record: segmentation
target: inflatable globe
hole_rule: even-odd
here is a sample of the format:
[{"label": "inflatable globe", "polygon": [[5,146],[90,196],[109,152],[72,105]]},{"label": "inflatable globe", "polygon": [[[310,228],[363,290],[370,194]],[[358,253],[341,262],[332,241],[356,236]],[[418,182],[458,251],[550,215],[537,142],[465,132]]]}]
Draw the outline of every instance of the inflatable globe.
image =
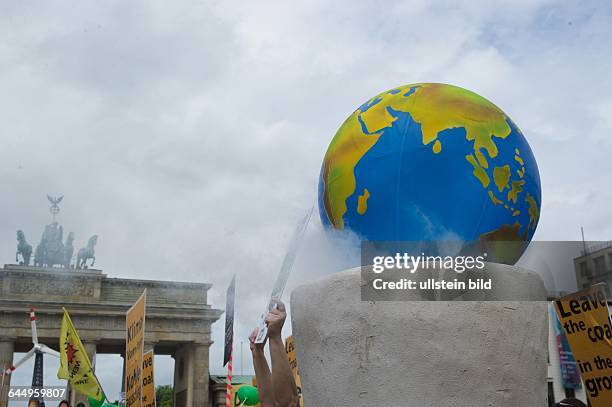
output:
[{"label": "inflatable globe", "polygon": [[460,240],[465,241],[530,241],[538,224],[541,201],[541,189],[538,168],[530,147],[519,128],[503,111],[486,99],[470,91],[446,84],[424,83],[399,87],[379,94],[362,105],[349,116],[336,133],[324,157],[319,180],[319,212],[324,224],[338,230],[352,230],[363,240],[386,241]]}]

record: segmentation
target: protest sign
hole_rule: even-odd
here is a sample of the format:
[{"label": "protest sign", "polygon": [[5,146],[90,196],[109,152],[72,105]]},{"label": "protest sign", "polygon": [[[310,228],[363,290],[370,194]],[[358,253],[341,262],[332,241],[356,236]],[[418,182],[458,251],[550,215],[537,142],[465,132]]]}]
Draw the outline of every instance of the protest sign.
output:
[{"label": "protest sign", "polygon": [[133,306],[126,312],[126,340],[125,363],[125,407],[141,407],[142,387],[143,354],[144,346],[145,318],[146,288],[143,293]]},{"label": "protest sign", "polygon": [[153,363],[154,357],[153,350],[150,350],[143,354],[142,387],[142,407],[156,407],[155,389],[154,382],[154,370]]},{"label": "protest sign", "polygon": [[579,373],[584,383],[586,392],[593,407],[604,407],[612,405],[612,331],[606,297],[604,284],[596,284],[588,289],[568,295],[559,299],[554,302],[557,315],[575,358]]},{"label": "protest sign", "polygon": [[225,327],[224,359],[223,366],[227,365],[230,359],[230,356],[232,352],[234,329],[233,330],[234,322],[235,292],[236,280],[235,275],[234,275],[228,288],[226,296]]},{"label": "protest sign", "polygon": [[569,343],[554,309],[553,303],[550,306],[551,315],[553,322],[553,327],[555,334],[556,341],[562,380],[564,389],[565,388],[577,389],[581,387],[581,381],[575,360],[570,347]]},{"label": "protest sign", "polygon": [[285,344],[285,348],[289,361],[294,380],[298,390],[299,402],[299,407],[304,407],[304,402],[302,392],[301,379],[299,375],[297,361],[297,357],[295,349],[294,337],[290,336],[286,338]]}]

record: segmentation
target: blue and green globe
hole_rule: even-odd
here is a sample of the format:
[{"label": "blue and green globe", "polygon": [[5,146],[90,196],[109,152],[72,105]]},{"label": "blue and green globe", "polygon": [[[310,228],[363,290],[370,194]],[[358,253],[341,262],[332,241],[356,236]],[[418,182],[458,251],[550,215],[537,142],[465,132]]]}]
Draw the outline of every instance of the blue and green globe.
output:
[{"label": "blue and green globe", "polygon": [[331,142],[324,158],[319,180],[319,209],[323,224],[339,230],[352,230],[363,240],[378,241],[456,240],[467,241],[531,241],[538,223],[541,201],[541,189],[538,168],[529,144],[515,123],[500,109],[486,99],[468,90],[446,84],[423,83],[399,87],[382,93],[364,103],[346,119]]}]

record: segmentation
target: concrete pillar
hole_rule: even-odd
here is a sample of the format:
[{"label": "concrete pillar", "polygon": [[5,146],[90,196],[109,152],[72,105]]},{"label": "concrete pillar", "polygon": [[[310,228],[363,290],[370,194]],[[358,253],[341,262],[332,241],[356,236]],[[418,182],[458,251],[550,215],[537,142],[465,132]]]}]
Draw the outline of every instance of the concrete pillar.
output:
[{"label": "concrete pillar", "polygon": [[[0,338],[0,369],[4,370],[12,365],[13,361],[14,343],[12,339]],[[9,390],[11,375],[4,375],[4,382],[3,386],[0,390],[0,407],[8,407],[8,390]],[[0,378],[2,375],[0,372]]]},{"label": "concrete pillar", "polygon": [[193,403],[193,387],[194,369],[193,348],[193,344],[180,344],[175,351],[174,393],[174,406],[177,407],[200,406],[198,404]]},{"label": "concrete pillar", "polygon": [[488,275],[494,283],[502,281],[498,288],[505,298],[525,298],[525,293],[534,293],[527,301],[421,301],[418,293],[412,293],[411,301],[361,301],[361,269],[350,270],[295,288],[291,296],[292,325],[305,404],[317,406],[345,406],[366,407],[380,405],[415,407],[447,407],[480,406],[497,407],[546,405],[546,351],[548,328],[546,293],[541,279],[535,273],[506,266],[489,266]]},{"label": "concrete pillar", "polygon": [[209,405],[209,344],[193,344],[193,356],[194,374],[191,391],[193,395],[192,399],[193,401],[193,406],[201,406],[205,407]]},{"label": "concrete pillar", "polygon": [[[83,344],[95,372],[96,343],[88,342]],[[77,403],[82,402],[86,405],[89,405],[87,397],[79,392],[73,389],[71,393],[71,405],[76,406]]]}]

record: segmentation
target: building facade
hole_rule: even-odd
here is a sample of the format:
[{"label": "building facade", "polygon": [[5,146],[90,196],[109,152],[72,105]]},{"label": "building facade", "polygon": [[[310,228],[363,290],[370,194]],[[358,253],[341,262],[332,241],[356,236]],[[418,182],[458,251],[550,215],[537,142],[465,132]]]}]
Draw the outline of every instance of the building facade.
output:
[{"label": "building facade", "polygon": [[612,240],[607,242],[589,243],[585,243],[582,255],[574,259],[574,266],[578,290],[585,289],[596,283],[606,283],[606,293],[609,300],[611,296],[610,286],[612,285]]}]

